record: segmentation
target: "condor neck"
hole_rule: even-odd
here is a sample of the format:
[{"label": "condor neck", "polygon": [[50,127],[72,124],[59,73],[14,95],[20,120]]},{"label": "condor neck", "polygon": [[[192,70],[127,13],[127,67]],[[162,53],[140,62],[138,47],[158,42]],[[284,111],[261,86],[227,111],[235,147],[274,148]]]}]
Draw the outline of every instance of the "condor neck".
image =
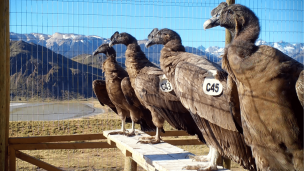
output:
[{"label": "condor neck", "polygon": [[185,52],[185,48],[182,44],[180,40],[171,40],[165,44],[163,50],[162,48],[161,53],[160,60],[161,66],[165,64],[166,65],[172,65],[171,63],[179,59],[173,59],[176,58],[180,58],[175,55],[173,55],[173,53],[180,52]]},{"label": "condor neck", "polygon": [[172,40],[170,41],[164,45],[164,47],[161,51],[160,61],[160,65],[161,69],[165,72],[166,76],[171,80],[174,79],[171,77],[173,72],[175,72],[176,65],[179,63],[177,62],[181,59],[177,55],[178,52],[185,52],[185,49],[180,40]]},{"label": "condor neck", "polygon": [[164,47],[170,49],[170,51],[175,52],[185,52],[185,49],[180,40],[174,39],[176,40],[171,40],[164,45]]},{"label": "condor neck", "polygon": [[126,54],[126,62],[132,64],[132,66],[136,66],[136,68],[140,69],[144,67],[146,66],[144,65],[150,65],[150,63],[152,64],[147,58],[145,54],[141,49],[139,45],[137,43],[135,44],[130,44],[127,46],[127,50],[125,56]]},{"label": "condor neck", "polygon": [[107,53],[106,52],[107,59],[105,60],[104,61],[102,65],[102,70],[105,72],[111,72],[112,70],[112,68],[107,66],[110,66],[107,64],[115,64],[117,63],[116,58],[116,54],[111,54],[111,55]]},{"label": "condor neck", "polygon": [[104,60],[112,63],[117,63],[116,58],[116,54],[112,54],[106,53],[107,58],[108,59]]},{"label": "condor neck", "polygon": [[260,27],[258,21],[248,21],[246,25],[237,33],[234,31],[229,30],[232,33],[233,41],[244,41],[249,43],[253,43],[253,45],[258,38],[260,31]]}]

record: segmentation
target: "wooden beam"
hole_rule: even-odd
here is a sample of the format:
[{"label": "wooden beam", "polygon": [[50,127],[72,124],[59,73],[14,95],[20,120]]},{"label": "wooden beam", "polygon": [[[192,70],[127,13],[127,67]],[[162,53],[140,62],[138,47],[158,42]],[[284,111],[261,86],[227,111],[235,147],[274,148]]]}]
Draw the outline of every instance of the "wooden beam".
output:
[{"label": "wooden beam", "polygon": [[54,166],[40,160],[26,154],[19,151],[16,151],[16,157],[18,157],[20,159],[32,164],[49,171],[64,171]]},{"label": "wooden beam", "polygon": [[[6,2],[6,11],[5,9],[6,15],[5,13],[6,21],[6,116],[7,114],[6,121],[6,142],[7,148],[6,148],[8,151],[8,147],[9,129],[9,125],[10,107],[10,34],[9,15],[9,0],[5,0]],[[6,164],[6,166],[5,166],[8,170],[8,157],[7,157],[5,162]]]},{"label": "wooden beam", "polygon": [[[230,44],[232,40],[232,36],[228,30],[229,29],[225,29],[225,45],[226,45]],[[229,169],[231,169],[231,160],[227,158],[223,157],[223,164],[224,168]],[[228,5],[228,6],[234,4],[235,4],[235,0],[226,0],[226,1]]]},{"label": "wooden beam", "polygon": [[[229,29],[225,29],[225,45],[231,44],[229,43],[232,41],[232,37],[229,31],[227,30]],[[228,5],[235,4],[235,0],[226,0],[226,1]]]},{"label": "wooden beam", "polygon": [[126,150],[125,155],[127,157],[132,157],[132,153],[130,151]]},{"label": "wooden beam", "polygon": [[226,1],[228,5],[235,4],[235,0],[226,0]]},{"label": "wooden beam", "polygon": [[9,149],[9,171],[16,171],[16,156],[15,149],[10,146]]},{"label": "wooden beam", "polygon": [[9,12],[9,0],[1,0],[0,3],[0,14],[1,12],[0,21],[0,56],[0,98],[0,152],[0,171],[7,171],[8,169],[8,127],[9,115],[7,107],[9,106],[7,98],[7,93],[9,93],[9,82],[6,81],[10,78],[6,77],[10,77],[8,72],[6,71],[10,70],[6,68],[9,61],[9,55],[7,50],[9,49],[7,46],[10,39],[6,36],[9,35],[9,22],[8,18]]},{"label": "wooden beam", "polygon": [[101,148],[116,148],[116,146],[114,145],[109,145],[108,143],[104,142],[85,142],[81,143],[47,143],[29,144],[20,144],[10,145],[16,150],[43,150],[60,149],[82,149]]},{"label": "wooden beam", "polygon": [[231,160],[229,158],[223,157],[223,167],[227,169],[231,169]]},{"label": "wooden beam", "polygon": [[107,143],[110,145],[116,146],[116,143],[112,141],[109,139],[107,139]]},{"label": "wooden beam", "polygon": [[124,171],[137,171],[137,163],[131,158],[133,157],[125,157],[125,162]]},{"label": "wooden beam", "polygon": [[200,145],[204,144],[197,139],[183,139],[181,140],[162,140],[165,141],[165,142],[170,144],[173,145]]},{"label": "wooden beam", "polygon": [[9,138],[9,144],[30,144],[37,143],[52,142],[71,141],[91,140],[106,139],[103,134],[102,134],[88,134],[84,135],[74,135],[56,136],[49,136],[29,137],[25,137]]}]

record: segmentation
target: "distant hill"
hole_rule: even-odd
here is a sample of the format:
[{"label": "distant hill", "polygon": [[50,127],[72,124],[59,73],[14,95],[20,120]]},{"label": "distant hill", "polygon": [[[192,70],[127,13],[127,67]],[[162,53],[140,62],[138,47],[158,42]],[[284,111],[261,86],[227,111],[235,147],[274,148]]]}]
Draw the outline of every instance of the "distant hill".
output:
[{"label": "distant hill", "polygon": [[27,43],[23,41],[10,41],[10,76],[11,82],[10,86],[11,92],[11,99],[14,100],[41,99],[59,99],[88,98],[93,96],[92,85],[92,81],[96,79],[103,79],[103,74],[101,69],[80,63],[67,58],[50,50],[45,47],[32,43]]},{"label": "distant hill", "polygon": [[[107,38],[103,38],[98,36],[89,36],[70,33],[71,34],[55,33],[53,35],[41,34],[39,33],[21,34],[10,32],[10,40],[22,40],[29,43],[34,43],[46,47],[51,50],[68,58],[72,58],[84,54],[90,54],[97,49],[97,47],[104,43],[108,43],[111,41]],[[159,64],[159,60],[160,52],[163,46],[161,45],[154,45],[148,48],[147,49],[144,45],[147,40],[138,40],[138,43],[147,56],[150,61],[156,64]],[[193,53],[201,55],[205,55],[211,58],[212,61],[218,61],[217,56],[212,54],[212,52],[206,52],[202,46],[201,50],[197,48],[193,47],[186,47],[187,51]],[[126,45],[115,45],[114,48],[117,54],[117,61],[121,63],[125,63],[125,59],[124,55],[126,50]]]},{"label": "distant hill", "polygon": [[[94,56],[93,58],[91,54],[82,54],[77,56],[76,56],[70,59],[72,59],[72,60],[77,62],[80,63],[94,67],[101,69],[103,63],[106,58],[106,56],[104,55],[99,54]],[[121,57],[117,57],[119,58],[116,58],[118,62],[118,64],[124,68],[125,68],[125,64],[120,62],[121,61],[122,61]]]},{"label": "distant hill", "polygon": [[304,49],[298,53],[295,54],[294,57],[296,60],[302,63],[304,63]]}]

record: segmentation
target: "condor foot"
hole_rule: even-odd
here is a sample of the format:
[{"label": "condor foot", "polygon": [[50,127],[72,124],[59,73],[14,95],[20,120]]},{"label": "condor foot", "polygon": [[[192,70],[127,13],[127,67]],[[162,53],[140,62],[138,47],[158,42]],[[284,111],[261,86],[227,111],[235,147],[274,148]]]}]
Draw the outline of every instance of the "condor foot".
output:
[{"label": "condor foot", "polygon": [[130,132],[125,135],[129,137],[130,137],[134,136],[138,134],[137,132],[133,130],[133,131]]},{"label": "condor foot", "polygon": [[205,165],[204,164],[194,165],[186,166],[181,169],[185,170],[190,170],[205,171],[214,171],[218,170],[216,166],[211,166],[209,163]]},{"label": "condor foot", "polygon": [[147,144],[156,144],[161,143],[161,139],[157,139],[154,137],[140,137],[138,143]]},{"label": "condor foot", "polygon": [[191,159],[193,160],[191,161],[204,162],[209,162],[210,160],[208,156],[204,155],[200,156],[188,155],[190,160]]},{"label": "condor foot", "polygon": [[108,133],[108,135],[126,135],[126,137],[129,133],[127,130],[125,131],[116,131]]}]

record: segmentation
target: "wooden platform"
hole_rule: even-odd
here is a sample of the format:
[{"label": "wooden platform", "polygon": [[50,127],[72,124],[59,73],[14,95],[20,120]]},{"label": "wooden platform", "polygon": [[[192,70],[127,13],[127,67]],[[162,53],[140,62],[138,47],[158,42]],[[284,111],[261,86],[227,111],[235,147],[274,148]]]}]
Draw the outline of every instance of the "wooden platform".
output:
[{"label": "wooden platform", "polygon": [[[121,135],[108,135],[108,133],[114,131],[119,131],[117,130],[113,130],[109,131],[104,131],[103,134],[107,139],[109,144],[112,145],[116,144],[117,148],[119,148],[125,156],[129,156],[138,164],[146,170],[151,171],[157,170],[160,171],[173,171],[182,170],[183,167],[188,165],[207,164],[203,162],[194,162],[190,159],[187,158],[189,154],[193,155],[193,154],[180,148],[164,142],[157,144],[143,144],[137,143],[139,138],[143,136],[151,136],[142,132],[137,130],[135,131],[141,134],[132,137],[128,137]],[[217,167],[220,170],[230,171],[220,166]]]}]

